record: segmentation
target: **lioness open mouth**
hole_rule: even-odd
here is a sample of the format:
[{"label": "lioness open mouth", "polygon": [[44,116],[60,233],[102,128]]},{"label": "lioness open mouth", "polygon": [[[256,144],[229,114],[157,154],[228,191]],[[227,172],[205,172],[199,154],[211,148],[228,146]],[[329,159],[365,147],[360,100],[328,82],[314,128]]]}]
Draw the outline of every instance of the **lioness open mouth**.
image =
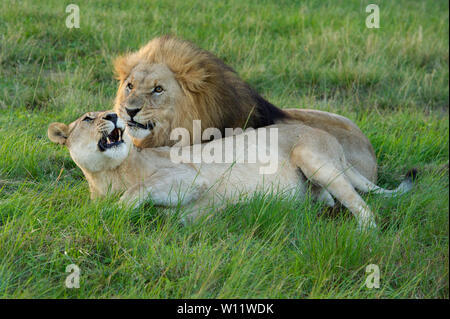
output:
[{"label": "lioness open mouth", "polygon": [[99,140],[98,145],[99,148],[102,152],[113,147],[115,147],[123,143],[124,141],[122,137],[123,137],[123,130],[121,129],[116,127],[109,135],[104,134],[102,138]]},{"label": "lioness open mouth", "polygon": [[149,122],[145,125],[144,125],[133,120],[131,120],[127,122],[127,125],[131,128],[138,128],[146,130],[152,130],[154,128],[154,124],[151,122]]}]

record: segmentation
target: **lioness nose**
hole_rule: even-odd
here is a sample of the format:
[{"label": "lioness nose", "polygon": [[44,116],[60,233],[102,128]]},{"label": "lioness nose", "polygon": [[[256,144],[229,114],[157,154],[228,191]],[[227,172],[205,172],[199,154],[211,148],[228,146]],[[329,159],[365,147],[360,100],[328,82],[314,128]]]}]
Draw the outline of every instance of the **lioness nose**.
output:
[{"label": "lioness nose", "polygon": [[117,115],[114,113],[109,113],[111,114],[107,114],[104,118],[106,120],[108,120],[114,123],[115,124],[117,123],[117,119],[118,119]]},{"label": "lioness nose", "polygon": [[134,109],[125,108],[126,110],[126,111],[131,118],[132,120],[134,116],[141,110],[140,108]]}]

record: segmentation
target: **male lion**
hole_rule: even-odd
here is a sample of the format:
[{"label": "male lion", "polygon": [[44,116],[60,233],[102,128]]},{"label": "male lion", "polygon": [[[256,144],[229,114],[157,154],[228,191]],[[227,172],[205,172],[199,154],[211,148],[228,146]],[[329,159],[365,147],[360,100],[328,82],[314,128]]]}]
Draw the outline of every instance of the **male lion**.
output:
[{"label": "male lion", "polygon": [[180,127],[188,129],[191,134],[191,143],[198,141],[193,134],[193,120],[201,120],[201,131],[209,127],[218,128],[224,137],[224,129],[250,127],[257,128],[273,124],[286,123],[298,123],[327,132],[336,138],[341,145],[348,161],[356,170],[372,182],[376,182],[377,174],[376,157],[371,144],[358,127],[347,118],[326,112],[306,109],[279,109],[267,101],[239,77],[233,69],[211,53],[201,49],[189,42],[172,37],[166,36],[153,39],[138,51],[116,58],[115,69],[120,82],[115,101],[114,109],[129,127],[135,145],[142,148],[172,145],[176,142],[170,139],[172,129]]},{"label": "male lion", "polygon": [[[274,190],[295,196],[304,196],[309,182],[319,187],[314,194],[318,200],[324,201],[329,205],[334,205],[333,196],[351,211],[357,219],[360,227],[375,226],[373,214],[354,188],[364,192],[372,191],[387,195],[402,193],[411,189],[413,176],[409,174],[396,190],[391,191],[383,189],[375,185],[359,173],[347,163],[343,148],[336,138],[321,130],[300,124],[277,124],[202,144],[180,148],[191,155],[201,157],[206,147],[223,150],[223,154],[233,154],[233,158],[244,158],[249,151],[258,153],[262,152],[276,155],[277,169],[268,174],[261,174],[261,169],[266,164],[259,159],[254,163],[239,161],[232,164],[202,161],[198,163],[184,162],[176,164],[171,157],[171,149],[166,147],[138,149],[124,130],[125,124],[114,112],[90,112],[68,125],[61,123],[50,123],[48,134],[50,140],[67,146],[74,161],[80,167],[88,181],[92,197],[103,196],[110,192],[124,192],[120,200],[125,204],[136,207],[146,200],[151,199],[155,205],[171,207],[184,206],[190,214],[186,218],[193,219],[201,212],[226,202],[238,202],[241,194],[250,194],[258,190]],[[277,129],[278,139],[274,143],[263,138],[261,143],[260,136]],[[250,134],[256,134],[259,143],[253,144],[248,142]],[[233,145],[245,145],[240,149]]]}]

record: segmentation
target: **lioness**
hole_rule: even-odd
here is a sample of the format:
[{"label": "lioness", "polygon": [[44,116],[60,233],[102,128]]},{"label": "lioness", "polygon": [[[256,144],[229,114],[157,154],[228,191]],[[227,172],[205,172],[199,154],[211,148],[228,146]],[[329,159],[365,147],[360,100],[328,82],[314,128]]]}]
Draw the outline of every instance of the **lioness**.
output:
[{"label": "lioness", "polygon": [[[298,196],[304,195],[308,181],[321,188],[314,195],[329,205],[334,205],[333,196],[352,212],[362,227],[375,225],[373,214],[354,188],[364,192],[372,191],[384,194],[393,194],[408,191],[412,186],[412,176],[408,175],[396,190],[392,191],[383,189],[375,185],[356,171],[347,161],[342,146],[334,137],[324,131],[300,124],[290,125],[275,125],[212,141],[204,144],[182,148],[195,156],[207,146],[218,146],[225,152],[233,152],[233,158],[245,157],[245,153],[251,147],[257,152],[277,152],[278,169],[271,174],[260,174],[261,162],[251,163],[174,163],[170,157],[170,147],[139,149],[134,146],[128,134],[124,132],[125,124],[113,111],[87,113],[69,125],[61,123],[53,123],[49,125],[48,136],[51,141],[67,146],[74,161],[80,167],[88,181],[92,197],[103,196],[110,192],[124,192],[121,198],[122,203],[137,206],[151,197],[153,204],[170,207],[185,204],[190,212],[188,219],[193,219],[208,207],[213,207],[224,200],[228,202],[237,202],[241,193],[252,193],[259,189],[264,190],[273,189]],[[246,136],[253,132],[257,137],[269,129],[278,129],[278,139],[275,144],[269,143],[264,138],[264,144],[250,145]],[[239,144],[246,146],[242,149],[232,147]]]},{"label": "lioness", "polygon": [[347,118],[327,112],[304,109],[280,109],[268,102],[238,76],[233,69],[211,53],[197,47],[190,42],[167,36],[154,39],[136,52],[130,53],[116,59],[115,70],[120,81],[115,101],[114,111],[128,124],[134,144],[142,148],[173,145],[176,141],[169,139],[172,129],[180,127],[188,129],[191,133],[191,144],[196,141],[193,130],[193,120],[201,120],[202,131],[210,127],[219,129],[224,137],[224,128],[241,128],[250,127],[257,128],[280,123],[298,123],[322,130],[334,136],[341,145],[347,160],[357,171],[371,181],[376,183],[377,173],[376,157],[370,142],[357,126]]}]

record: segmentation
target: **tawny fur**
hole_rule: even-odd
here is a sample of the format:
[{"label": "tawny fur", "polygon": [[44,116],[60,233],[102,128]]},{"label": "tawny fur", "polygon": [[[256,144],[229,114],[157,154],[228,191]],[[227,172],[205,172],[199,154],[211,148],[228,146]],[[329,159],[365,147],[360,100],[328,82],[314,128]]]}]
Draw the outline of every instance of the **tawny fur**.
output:
[{"label": "tawny fur", "polygon": [[[361,227],[375,226],[374,217],[370,209],[356,191],[355,187],[364,192],[373,191],[390,196],[408,191],[412,186],[412,177],[407,179],[394,191],[385,190],[375,185],[360,174],[348,163],[340,143],[331,135],[321,130],[300,124],[277,124],[199,145],[171,149],[167,147],[140,149],[135,147],[127,134],[123,133],[123,141],[116,146],[105,149],[99,146],[100,141],[119,129],[123,130],[126,124],[120,119],[115,122],[109,119],[114,114],[108,111],[88,113],[90,120],[86,122],[86,115],[68,125],[61,123],[51,123],[47,134],[53,142],[67,146],[73,159],[82,170],[89,183],[92,198],[106,196],[111,193],[123,192],[121,203],[135,207],[150,199],[157,205],[169,207],[186,206],[190,219],[195,219],[200,214],[216,209],[225,203],[238,203],[242,195],[250,195],[257,191],[273,191],[301,198],[306,193],[308,182],[315,186],[314,198],[332,206],[335,198],[350,210],[355,216]],[[256,162],[236,162],[230,163],[201,161],[197,162],[174,162],[171,151],[187,150],[188,155],[201,155],[206,147],[217,147],[222,150],[222,154],[233,154],[233,158],[245,158],[249,151],[258,154],[275,154],[276,169],[267,174],[261,174],[261,168],[267,167],[265,162],[260,160],[260,156],[255,156]],[[260,143],[261,134],[271,135],[270,130],[275,130],[279,136],[276,140],[264,137]],[[251,134],[256,134],[256,139],[251,143],[248,137]],[[242,144],[243,148],[234,147]]]},{"label": "tawny fur", "polygon": [[201,120],[203,130],[209,127],[218,128],[223,134],[225,128],[248,127],[256,128],[279,123],[300,123],[326,132],[334,136],[341,145],[349,162],[364,176],[374,183],[377,177],[376,157],[372,146],[367,138],[355,124],[347,118],[326,112],[306,109],[280,109],[263,99],[259,94],[240,78],[233,69],[211,53],[197,47],[190,42],[167,36],[163,36],[152,40],[138,51],[117,58],[114,64],[117,75],[120,82],[115,102],[115,111],[126,120],[125,107],[129,106],[129,99],[124,92],[125,81],[131,76],[138,66],[147,65],[165,65],[173,74],[181,89],[181,93],[173,97],[170,113],[166,105],[158,109],[145,102],[149,92],[139,96],[133,96],[134,101],[138,98],[143,113],[148,108],[147,116],[155,118],[159,121],[152,134],[142,139],[133,138],[133,143],[142,148],[175,144],[169,138],[171,130],[178,127],[187,128],[193,134],[193,120]]}]

